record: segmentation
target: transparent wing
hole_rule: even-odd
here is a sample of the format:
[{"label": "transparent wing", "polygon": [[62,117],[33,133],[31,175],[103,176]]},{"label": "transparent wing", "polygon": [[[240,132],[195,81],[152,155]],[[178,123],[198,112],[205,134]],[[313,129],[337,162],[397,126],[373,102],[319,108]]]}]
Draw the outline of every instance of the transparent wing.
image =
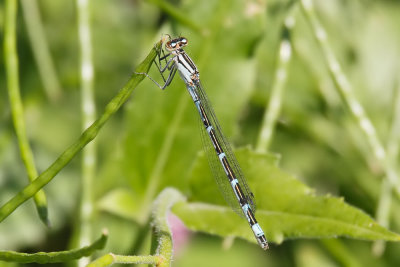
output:
[{"label": "transparent wing", "polygon": [[[239,164],[227,140],[223,134],[215,114],[206,94],[200,82],[196,83],[196,92],[200,100],[203,105],[208,118],[215,131],[216,137],[225,154],[229,164],[232,169],[235,176],[238,180],[244,195],[252,209],[254,213],[256,208],[253,192],[252,193],[239,166]],[[210,167],[220,190],[222,193],[225,200],[232,208],[236,213],[243,217],[242,209],[229,182],[229,180],[221,164],[208,134],[201,120],[199,120],[202,128],[201,132],[204,149],[208,159]]]}]

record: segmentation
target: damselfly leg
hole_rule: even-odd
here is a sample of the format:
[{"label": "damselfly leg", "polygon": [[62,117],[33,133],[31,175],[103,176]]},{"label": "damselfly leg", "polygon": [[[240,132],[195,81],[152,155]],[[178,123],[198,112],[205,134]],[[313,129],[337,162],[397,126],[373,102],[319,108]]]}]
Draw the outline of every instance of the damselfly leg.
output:
[{"label": "damselfly leg", "polygon": [[[171,56],[171,52],[166,54],[163,48],[162,49],[163,43],[157,51],[157,59],[154,59],[153,62],[156,65],[161,77],[163,80],[163,85],[161,85],[147,73],[141,73],[135,72],[135,74],[138,74],[145,75],[154,83],[161,89],[163,90],[170,85],[175,75],[177,70],[175,62],[173,57],[169,58]],[[168,76],[164,76],[167,69],[168,71]],[[163,66],[162,62],[165,62],[165,65]]]}]

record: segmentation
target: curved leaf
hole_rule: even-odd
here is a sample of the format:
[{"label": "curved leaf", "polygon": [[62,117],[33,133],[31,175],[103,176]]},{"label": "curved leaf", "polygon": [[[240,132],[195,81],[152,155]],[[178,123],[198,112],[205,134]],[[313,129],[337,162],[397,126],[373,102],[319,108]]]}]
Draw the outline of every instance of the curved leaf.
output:
[{"label": "curved leaf", "polygon": [[[346,203],[340,198],[328,195],[320,196],[316,195],[313,190],[292,176],[278,168],[276,159],[270,155],[257,153],[249,149],[240,149],[236,154],[255,196],[258,208],[256,215],[269,240],[279,243],[286,239],[295,238],[324,238],[342,236],[358,239],[375,240],[400,241],[400,235],[394,233],[379,225],[368,215],[361,210]],[[255,242],[253,235],[245,220],[240,219],[229,207],[220,205],[222,198],[216,196],[216,184],[204,173],[208,168],[205,157],[200,155],[191,175],[192,193],[192,200],[198,202],[204,202],[212,204],[198,203],[181,203],[175,207],[174,211],[190,229],[225,236],[237,236]]]}]

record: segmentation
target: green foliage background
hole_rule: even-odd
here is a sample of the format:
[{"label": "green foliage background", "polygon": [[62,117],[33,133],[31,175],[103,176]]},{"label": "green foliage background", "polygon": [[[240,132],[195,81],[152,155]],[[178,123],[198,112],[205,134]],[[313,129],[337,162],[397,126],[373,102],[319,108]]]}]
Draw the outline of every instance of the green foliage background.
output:
[{"label": "green foliage background", "polygon": [[[372,250],[373,242],[358,239],[399,240],[398,236],[374,224],[381,237],[373,237],[338,224],[350,216],[351,227],[366,219],[368,226],[383,208],[389,208],[384,227],[400,233],[399,196],[389,191],[384,193],[391,203],[378,208],[386,171],[375,158],[366,138],[345,104],[329,74],[322,52],[301,9],[295,4],[289,8],[289,1],[193,1],[108,1],[91,1],[90,11],[95,78],[94,82],[96,106],[99,113],[129,78],[133,71],[163,34],[182,35],[190,41],[186,51],[197,64],[202,80],[225,134],[235,147],[247,147],[238,151],[238,157],[258,201],[258,214],[260,222],[271,241],[279,243],[266,252],[240,238],[254,242],[246,223],[225,207],[214,214],[213,208],[224,204],[202,154],[197,114],[181,79],[175,78],[170,87],[161,92],[149,79],[143,81],[120,111],[106,124],[95,140],[97,147],[97,168],[93,187],[95,214],[92,223],[94,237],[106,226],[110,233],[104,253],[130,254],[149,213],[151,205],[144,199],[153,180],[159,180],[151,200],[166,187],[175,187],[187,197],[189,202],[174,207],[174,211],[195,233],[174,258],[173,266],[395,266],[400,263],[399,244],[388,242],[382,254]],[[399,136],[390,136],[397,131],[399,118],[400,63],[400,3],[396,1],[337,1],[314,1],[317,16],[327,32],[329,44],[353,87],[355,95],[364,108],[388,154],[392,151],[396,168]],[[39,4],[44,29],[61,88],[60,94],[53,99],[44,89],[37,65],[43,64],[34,60],[22,12],[18,15],[18,55],[20,63],[20,88],[25,111],[26,128],[39,173],[46,169],[81,133],[79,55],[76,5],[74,1],[40,0]],[[49,230],[39,221],[32,200],[21,206],[0,225],[0,249],[30,252],[64,250],[70,248],[79,221],[77,217],[81,171],[80,156],[63,169],[44,189],[48,197],[51,226]],[[27,184],[25,168],[21,161],[11,117],[6,87],[3,57],[0,57],[0,203],[5,203]],[[288,67],[288,79],[281,99],[282,105],[269,151],[274,154],[257,155],[254,149],[274,82],[284,19],[291,13],[297,22],[290,33],[293,55]],[[227,236],[232,232],[237,238],[229,250],[222,249],[221,238],[210,234]],[[297,213],[317,216],[314,225],[295,217]],[[0,3],[0,34],[3,35],[4,4]],[[149,240],[146,236],[139,254],[148,254]],[[319,218],[335,217],[331,230]],[[356,239],[323,239],[335,236],[348,236]],[[236,222],[230,231],[225,232],[230,226],[223,221]],[[154,65],[149,75],[159,77]],[[199,208],[194,201],[212,205]],[[286,211],[287,217],[276,213]]]}]

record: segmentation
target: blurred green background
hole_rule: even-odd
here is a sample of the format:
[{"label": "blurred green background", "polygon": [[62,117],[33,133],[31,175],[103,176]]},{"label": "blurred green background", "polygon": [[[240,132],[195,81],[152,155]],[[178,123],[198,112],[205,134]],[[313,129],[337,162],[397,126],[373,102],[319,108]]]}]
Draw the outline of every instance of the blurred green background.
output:
[{"label": "blurred green background", "polygon": [[[280,155],[280,168],[292,174],[320,194],[326,193],[344,197],[346,202],[361,209],[374,218],[377,214],[384,171],[376,161],[366,139],[335,88],[323,59],[323,55],[301,10],[296,5],[289,7],[289,1],[244,0],[240,1],[217,1],[174,0],[165,1],[188,20],[182,20],[162,6],[163,1],[122,0],[118,1],[91,1],[90,16],[94,70],[95,105],[100,115],[108,102],[128,80],[133,71],[164,33],[185,37],[190,41],[186,51],[197,64],[202,80],[225,134],[234,146],[255,146],[262,118],[273,86],[284,19],[291,13],[297,22],[290,33],[293,53],[288,69],[288,79],[282,97],[282,106],[269,151]],[[170,87],[161,92],[148,78],[142,82],[125,105],[108,122],[95,140],[97,147],[97,166],[93,190],[96,202],[100,204],[96,210],[93,231],[96,237],[103,227],[109,228],[110,236],[105,252],[129,254],[140,229],[136,214],[129,218],[107,208],[107,197],[115,190],[125,190],[139,205],[167,137],[173,137],[157,191],[169,186],[177,188],[190,198],[190,184],[187,178],[201,148],[201,140],[196,112],[181,80],[176,77]],[[314,1],[317,15],[328,34],[328,41],[354,89],[356,96],[365,109],[387,151],[393,150],[397,164],[398,136],[391,137],[399,113],[400,68],[400,1]],[[76,1],[39,0],[38,4],[46,37],[60,87],[54,96],[44,89],[43,79],[38,70],[39,63],[34,58],[25,19],[21,9],[18,14],[18,53],[20,65],[20,88],[24,106],[27,131],[39,173],[44,170],[81,134],[80,87],[80,59]],[[400,262],[399,244],[389,242],[382,253],[373,253],[372,243],[341,238],[337,240],[286,240],[265,253],[255,245],[237,239],[229,250],[223,250],[220,237],[197,233],[192,235],[183,250],[174,257],[173,266],[397,266]],[[65,250],[71,246],[73,234],[77,226],[78,203],[80,191],[81,163],[79,155],[45,187],[52,227],[48,229],[39,221],[32,201],[26,202],[0,224],[0,249],[29,252]],[[21,160],[12,122],[5,80],[4,57],[0,56],[1,71],[0,76],[0,203],[4,203],[27,184],[25,169]],[[399,200],[393,193],[387,228],[400,233]],[[4,3],[0,3],[0,35],[4,34]],[[159,77],[154,65],[149,75]],[[142,254],[148,254],[146,240]],[[0,262],[0,267],[14,264]],[[129,207],[136,213],[140,207]]]}]

